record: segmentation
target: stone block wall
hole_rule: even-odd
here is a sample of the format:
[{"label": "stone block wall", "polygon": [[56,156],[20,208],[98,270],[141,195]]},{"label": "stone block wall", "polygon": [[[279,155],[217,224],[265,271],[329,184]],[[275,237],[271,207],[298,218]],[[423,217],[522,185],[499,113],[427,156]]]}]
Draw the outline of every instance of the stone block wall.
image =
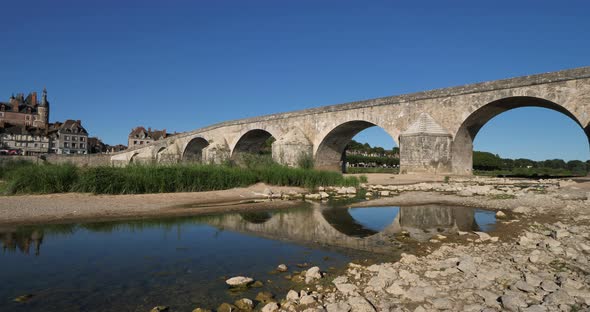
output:
[{"label": "stone block wall", "polygon": [[451,146],[452,138],[450,135],[437,135],[430,134],[426,135],[400,135],[400,173],[404,174],[409,173],[431,173],[435,174],[448,173],[452,172]]}]

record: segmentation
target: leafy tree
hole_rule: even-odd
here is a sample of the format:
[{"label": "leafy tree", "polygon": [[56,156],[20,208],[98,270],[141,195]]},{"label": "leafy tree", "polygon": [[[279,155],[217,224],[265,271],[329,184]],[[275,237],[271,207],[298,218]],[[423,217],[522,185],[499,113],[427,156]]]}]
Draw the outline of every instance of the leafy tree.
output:
[{"label": "leafy tree", "polygon": [[501,169],[502,165],[502,159],[497,155],[488,152],[484,152],[474,151],[473,154],[473,168],[477,170],[497,170]]}]

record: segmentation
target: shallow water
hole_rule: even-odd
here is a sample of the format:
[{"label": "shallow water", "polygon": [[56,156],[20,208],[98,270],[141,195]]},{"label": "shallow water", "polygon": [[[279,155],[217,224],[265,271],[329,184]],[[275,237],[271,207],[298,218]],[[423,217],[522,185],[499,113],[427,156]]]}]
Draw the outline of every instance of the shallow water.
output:
[{"label": "shallow water", "polygon": [[[492,230],[495,222],[495,213],[484,210],[437,205],[352,208],[303,204],[300,208],[295,209],[188,217],[149,219],[126,221],[16,227],[0,227],[0,239],[3,250],[0,254],[0,310],[13,311],[147,311],[156,305],[168,305],[174,311],[190,311],[197,307],[215,308],[219,303],[246,297],[253,298],[259,290],[268,290],[280,296],[295,285],[281,274],[270,273],[279,263],[286,263],[291,270],[302,270],[296,265],[306,263],[317,265],[326,270],[330,267],[342,267],[353,259],[394,260],[401,251],[408,251],[408,246],[396,238],[403,230],[412,240],[423,241],[436,234],[462,230]],[[237,275],[251,276],[265,283],[263,289],[252,289],[242,293],[231,293],[226,286],[223,279]],[[33,294],[32,298],[24,303],[16,303],[12,299],[25,294]]]}]

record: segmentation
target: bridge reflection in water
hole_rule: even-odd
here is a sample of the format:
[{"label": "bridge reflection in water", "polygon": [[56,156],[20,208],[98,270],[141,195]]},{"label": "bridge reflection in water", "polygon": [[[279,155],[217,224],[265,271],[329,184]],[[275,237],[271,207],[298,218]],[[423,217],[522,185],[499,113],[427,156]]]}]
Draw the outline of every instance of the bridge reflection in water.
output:
[{"label": "bridge reflection in water", "polygon": [[316,203],[293,209],[256,212],[230,213],[215,215],[165,219],[101,222],[97,223],[50,225],[44,226],[0,228],[0,242],[4,252],[16,252],[39,255],[41,246],[47,235],[75,235],[79,229],[94,232],[110,232],[124,227],[138,231],[152,227],[177,228],[179,232],[182,225],[205,224],[221,229],[267,238],[306,244],[320,244],[330,247],[344,248],[385,254],[398,252],[402,243],[399,239],[401,233],[417,241],[425,241],[437,234],[446,234],[461,231],[471,231],[488,230],[495,221],[494,212],[464,207],[442,205],[438,204],[396,207],[362,207],[352,208],[327,206]]},{"label": "bridge reflection in water", "polygon": [[464,207],[438,205],[440,204],[396,207],[374,207],[356,208],[328,207],[313,203],[311,207],[287,210],[281,210],[270,212],[257,212],[226,214],[207,217],[205,222],[218,228],[250,234],[273,239],[285,240],[302,243],[318,243],[329,246],[353,249],[363,251],[382,253],[391,253],[399,249],[398,235],[403,232],[418,241],[425,241],[437,234],[446,234],[461,231],[477,231],[489,228],[489,223],[495,221],[494,214],[487,211]]}]

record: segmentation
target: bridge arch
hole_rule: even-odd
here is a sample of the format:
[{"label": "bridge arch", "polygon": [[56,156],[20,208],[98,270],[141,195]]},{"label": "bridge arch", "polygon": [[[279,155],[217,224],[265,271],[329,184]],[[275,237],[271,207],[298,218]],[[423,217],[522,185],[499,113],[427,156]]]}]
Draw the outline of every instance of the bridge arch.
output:
[{"label": "bridge arch", "polygon": [[162,154],[165,150],[168,147],[164,146],[162,146],[156,149],[155,158],[156,163],[160,163],[162,160]]},{"label": "bridge arch", "polygon": [[129,159],[129,164],[138,164],[139,162],[138,163],[138,158],[139,152],[134,152]]},{"label": "bridge arch", "polygon": [[[319,169],[339,171],[344,171],[344,165],[343,157],[346,147],[357,134],[364,130],[375,126],[381,128],[390,135],[395,143],[399,146],[399,130],[394,130],[392,131],[375,123],[363,120],[352,120],[340,124],[330,130],[326,133],[320,136],[321,139],[315,151],[315,167]],[[393,131],[395,135],[391,135]]]},{"label": "bridge arch", "polygon": [[590,124],[585,125],[567,108],[550,100],[542,98],[529,96],[514,96],[503,98],[487,103],[468,115],[462,122],[453,140],[451,149],[453,166],[453,172],[459,174],[471,174],[473,162],[473,143],[475,138],[482,127],[493,118],[503,113],[513,109],[525,107],[539,107],[549,109],[564,114],[573,120],[585,132],[590,145]]},{"label": "bridge arch", "polygon": [[250,154],[259,155],[272,155],[272,150],[271,146],[276,138],[272,133],[263,129],[257,128],[248,130],[240,134],[240,136],[231,150],[231,159],[239,163],[244,155]]},{"label": "bridge arch", "polygon": [[182,156],[182,162],[190,162],[199,163],[203,162],[203,149],[209,145],[209,141],[202,137],[198,136],[193,138],[188,142],[183,151]]}]

